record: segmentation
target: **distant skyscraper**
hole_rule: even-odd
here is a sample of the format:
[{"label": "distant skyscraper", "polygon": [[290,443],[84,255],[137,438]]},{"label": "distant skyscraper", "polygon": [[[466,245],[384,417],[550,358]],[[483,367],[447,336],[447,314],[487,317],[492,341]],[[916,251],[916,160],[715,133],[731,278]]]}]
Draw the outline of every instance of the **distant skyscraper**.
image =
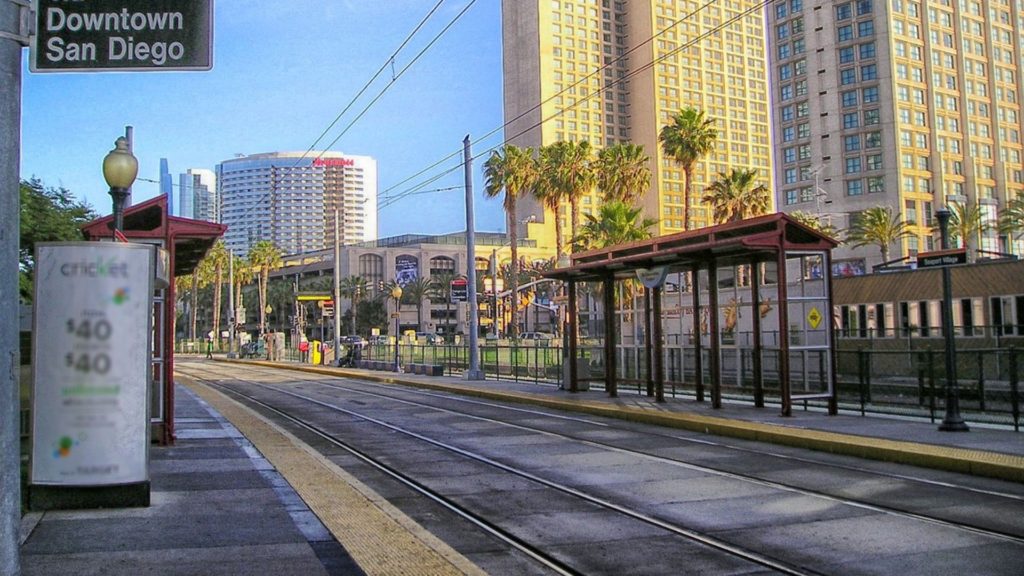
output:
[{"label": "distant skyscraper", "polygon": [[179,187],[182,210],[180,215],[184,217],[214,222],[219,222],[219,205],[215,172],[205,169],[190,169],[179,176]]},{"label": "distant skyscraper", "polygon": [[261,240],[271,240],[285,255],[331,248],[333,244],[335,209],[339,212],[341,243],[349,244],[377,239],[377,161],[371,157],[346,155],[336,152],[314,152],[282,152],[251,155],[225,161],[217,166],[217,179],[221,202],[221,223],[228,225],[224,243],[236,254],[245,254],[254,243]]},{"label": "distant skyscraper", "polygon": [[168,160],[165,158],[160,158],[160,179],[159,184],[160,194],[167,197],[167,208],[168,214],[177,215],[174,211],[175,206],[173,201],[174,197],[173,192],[173,181],[169,169]]},{"label": "distant skyscraper", "polygon": [[[599,148],[621,142],[640,144],[651,159],[651,186],[641,200],[645,213],[659,221],[656,234],[682,231],[685,177],[679,165],[661,152],[659,130],[671,122],[672,115],[687,107],[697,108],[714,120],[719,136],[714,150],[695,165],[690,229],[715,223],[710,209],[701,202],[705,187],[733,168],[756,168],[759,183],[771,183],[771,151],[763,10],[750,10],[760,3],[748,0],[717,3],[701,8],[697,3],[665,0],[551,2],[546,0],[503,2],[504,92],[507,142],[536,148],[558,141],[587,141]],[[528,225],[528,235],[553,248],[553,216],[529,197],[523,199],[520,216],[542,216],[543,223]],[[599,198],[594,193],[581,200],[582,213],[596,213]],[[558,216],[568,224],[566,208]]]},{"label": "distant skyscraper", "polygon": [[[1020,53],[1024,50],[1024,4],[1019,0],[969,0],[930,2],[911,0],[859,0],[818,3],[801,0],[780,0],[769,5],[769,49],[772,61],[776,169],[775,189],[782,209],[819,215],[839,229],[849,228],[866,208],[885,206],[911,225],[912,235],[891,246],[891,257],[910,256],[939,247],[934,213],[944,206],[957,204],[978,209],[983,223],[992,226],[1009,199],[1024,192],[1021,101],[1024,90]],[[879,248],[870,245],[856,249],[843,245],[834,253],[840,270],[862,273],[881,261]],[[970,239],[969,248],[1020,253],[1024,246],[990,228]]]}]

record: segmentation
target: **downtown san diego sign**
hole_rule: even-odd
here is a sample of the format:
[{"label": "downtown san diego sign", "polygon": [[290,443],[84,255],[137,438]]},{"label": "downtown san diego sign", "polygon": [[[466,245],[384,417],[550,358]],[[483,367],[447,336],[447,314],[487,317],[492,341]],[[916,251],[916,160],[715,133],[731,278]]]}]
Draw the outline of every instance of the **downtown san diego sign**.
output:
[{"label": "downtown san diego sign", "polygon": [[37,0],[35,20],[36,29],[32,47],[31,70],[35,72],[140,71],[211,70],[213,63],[213,0]]}]

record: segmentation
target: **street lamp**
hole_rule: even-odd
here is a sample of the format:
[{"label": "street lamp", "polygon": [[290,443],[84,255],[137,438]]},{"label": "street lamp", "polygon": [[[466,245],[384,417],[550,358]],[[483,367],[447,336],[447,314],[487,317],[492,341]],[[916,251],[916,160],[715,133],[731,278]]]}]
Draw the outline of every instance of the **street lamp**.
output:
[{"label": "street lamp", "polygon": [[115,142],[115,148],[104,157],[102,171],[109,188],[109,193],[112,198],[113,206],[114,231],[123,233],[123,214],[126,201],[131,187],[138,173],[138,162],[129,149],[127,138],[119,137]]},{"label": "street lamp", "polygon": [[[942,306],[943,320],[943,334],[945,346],[946,394],[944,418],[939,427],[939,431],[969,431],[968,427],[961,416],[959,409],[958,388],[956,376],[956,352],[954,336],[952,309],[952,289],[951,270],[949,265],[943,265],[942,270],[943,298]],[[940,234],[941,250],[949,250],[949,223],[952,213],[943,205],[935,214],[939,224]]]},{"label": "street lamp", "polygon": [[395,319],[395,347],[394,360],[395,372],[399,372],[399,347],[400,325],[400,302],[403,292],[402,287],[396,283],[391,290],[391,295],[396,303],[396,310],[394,315]]}]

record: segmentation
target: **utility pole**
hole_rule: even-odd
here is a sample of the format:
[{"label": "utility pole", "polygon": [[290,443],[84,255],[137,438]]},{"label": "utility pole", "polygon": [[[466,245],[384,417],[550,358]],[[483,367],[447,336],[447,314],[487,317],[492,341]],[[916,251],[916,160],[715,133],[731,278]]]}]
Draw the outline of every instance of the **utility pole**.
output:
[{"label": "utility pole", "polygon": [[0,411],[0,523],[0,576],[15,576],[20,573],[18,539],[21,516],[20,437],[20,398],[17,374],[20,368],[18,296],[18,246],[20,218],[20,173],[21,61],[22,47],[29,45],[30,3],[23,0],[0,1],[0,221],[6,224],[0,228]]},{"label": "utility pole", "polygon": [[466,233],[467,253],[467,292],[469,307],[469,368],[464,375],[465,380],[481,380],[485,377],[479,366],[478,328],[479,324],[476,285],[475,240],[475,232],[472,179],[472,164],[471,141],[468,134],[464,140],[464,171],[466,215],[467,229]]},{"label": "utility pole", "polygon": [[341,340],[340,301],[340,253],[339,210],[336,206],[334,213],[334,254],[333,295],[334,305],[333,326],[334,354],[335,358],[334,363],[337,366],[340,360]]}]

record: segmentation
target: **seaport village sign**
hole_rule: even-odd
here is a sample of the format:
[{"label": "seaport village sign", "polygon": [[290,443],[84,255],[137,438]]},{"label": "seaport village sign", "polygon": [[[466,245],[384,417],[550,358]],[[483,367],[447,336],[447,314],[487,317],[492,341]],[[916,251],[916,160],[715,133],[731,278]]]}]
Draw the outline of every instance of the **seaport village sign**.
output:
[{"label": "seaport village sign", "polygon": [[37,0],[36,5],[34,40],[32,44],[31,71],[38,72],[211,70],[213,62],[213,0]]}]

